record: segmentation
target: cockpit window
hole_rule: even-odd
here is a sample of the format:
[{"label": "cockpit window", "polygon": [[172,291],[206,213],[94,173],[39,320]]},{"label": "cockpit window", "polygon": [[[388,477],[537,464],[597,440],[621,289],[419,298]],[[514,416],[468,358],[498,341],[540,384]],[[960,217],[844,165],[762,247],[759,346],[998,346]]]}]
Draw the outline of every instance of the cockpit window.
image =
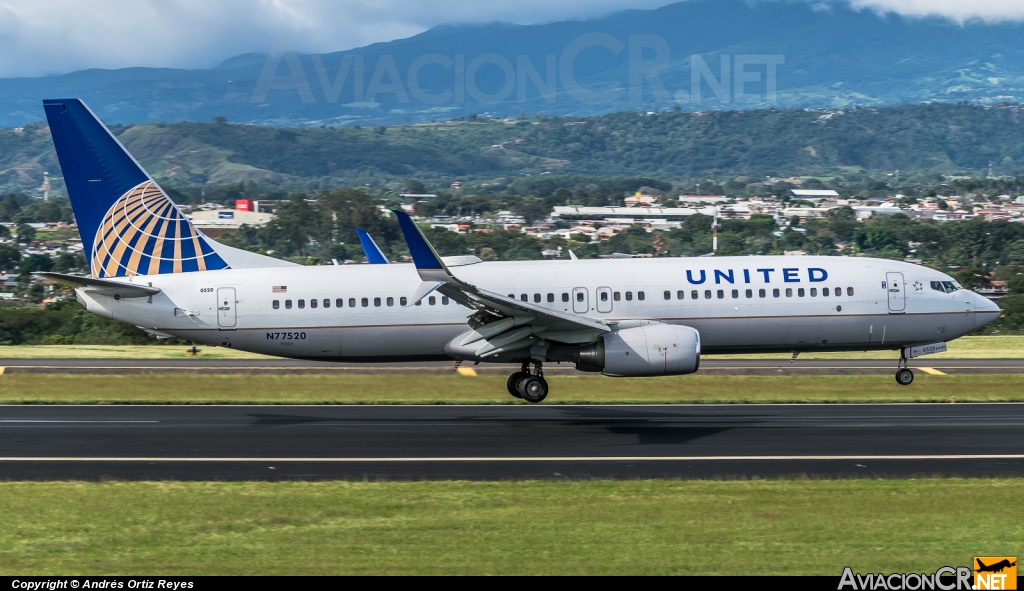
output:
[{"label": "cockpit window", "polygon": [[962,289],[960,285],[953,281],[931,281],[930,285],[932,289],[945,293],[952,293],[960,289]]}]

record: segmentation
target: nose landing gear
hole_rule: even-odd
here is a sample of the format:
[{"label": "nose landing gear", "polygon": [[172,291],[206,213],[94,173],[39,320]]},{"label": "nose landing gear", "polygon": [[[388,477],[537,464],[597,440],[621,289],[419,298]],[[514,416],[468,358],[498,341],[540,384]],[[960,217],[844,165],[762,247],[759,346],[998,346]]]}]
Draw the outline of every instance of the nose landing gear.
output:
[{"label": "nose landing gear", "polygon": [[897,383],[904,386],[910,385],[914,379],[914,374],[907,366],[908,361],[903,353],[903,349],[901,349],[901,355],[895,377]]},{"label": "nose landing gear", "polygon": [[543,376],[542,362],[533,360],[534,372],[530,371],[530,362],[523,363],[521,370],[511,375],[507,381],[507,388],[511,395],[532,403],[539,403],[545,399],[549,390],[548,385]]}]

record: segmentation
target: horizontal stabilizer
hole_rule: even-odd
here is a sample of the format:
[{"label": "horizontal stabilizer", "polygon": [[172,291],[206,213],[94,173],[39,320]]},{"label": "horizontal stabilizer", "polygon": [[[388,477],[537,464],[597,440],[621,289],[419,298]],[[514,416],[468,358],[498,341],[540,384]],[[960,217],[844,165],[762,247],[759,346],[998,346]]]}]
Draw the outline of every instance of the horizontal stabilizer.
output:
[{"label": "horizontal stabilizer", "polygon": [[90,292],[117,298],[129,298],[148,297],[162,292],[159,288],[105,279],[101,279],[50,272],[40,272],[35,274],[46,278],[84,288]]}]

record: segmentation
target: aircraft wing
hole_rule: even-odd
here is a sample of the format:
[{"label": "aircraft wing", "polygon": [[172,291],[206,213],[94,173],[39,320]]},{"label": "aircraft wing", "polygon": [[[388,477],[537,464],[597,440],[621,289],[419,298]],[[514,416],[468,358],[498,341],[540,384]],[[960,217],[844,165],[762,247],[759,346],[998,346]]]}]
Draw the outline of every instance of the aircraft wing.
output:
[{"label": "aircraft wing", "polygon": [[411,306],[435,289],[444,295],[469,308],[489,314],[497,318],[516,318],[516,325],[528,324],[554,332],[587,330],[610,333],[610,328],[604,323],[581,316],[550,309],[485,290],[460,280],[453,275],[417,226],[405,212],[393,210],[398,219],[420,277],[425,284],[414,296]]},{"label": "aircraft wing", "polygon": [[140,285],[107,279],[101,279],[49,272],[34,273],[39,276],[85,288],[94,293],[119,298],[131,298],[152,296],[161,292],[159,288]]},{"label": "aircraft wing", "polygon": [[366,231],[359,228],[353,228],[357,234],[369,264],[389,264],[388,260]]}]

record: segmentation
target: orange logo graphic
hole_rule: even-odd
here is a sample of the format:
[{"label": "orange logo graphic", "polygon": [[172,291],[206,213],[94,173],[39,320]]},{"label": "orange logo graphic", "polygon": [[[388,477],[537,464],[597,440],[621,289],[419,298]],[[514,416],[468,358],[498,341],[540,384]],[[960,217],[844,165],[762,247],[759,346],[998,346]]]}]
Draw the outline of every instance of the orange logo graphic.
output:
[{"label": "orange logo graphic", "polygon": [[974,589],[979,591],[986,590],[1017,590],[1017,557],[974,557]]}]

